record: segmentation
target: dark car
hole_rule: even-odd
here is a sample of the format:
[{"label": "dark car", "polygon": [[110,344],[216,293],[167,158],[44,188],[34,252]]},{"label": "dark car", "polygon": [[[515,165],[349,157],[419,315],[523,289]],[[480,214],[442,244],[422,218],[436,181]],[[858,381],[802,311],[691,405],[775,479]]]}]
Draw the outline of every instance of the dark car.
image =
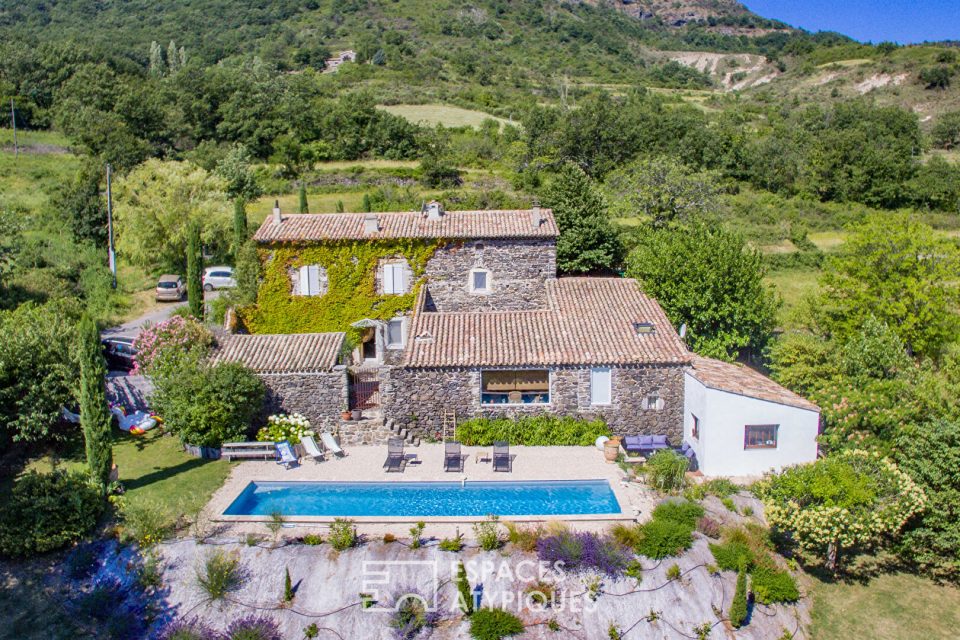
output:
[{"label": "dark car", "polygon": [[131,371],[135,365],[135,357],[137,353],[133,338],[116,337],[118,338],[109,338],[102,340],[104,352],[108,367],[111,370]]}]

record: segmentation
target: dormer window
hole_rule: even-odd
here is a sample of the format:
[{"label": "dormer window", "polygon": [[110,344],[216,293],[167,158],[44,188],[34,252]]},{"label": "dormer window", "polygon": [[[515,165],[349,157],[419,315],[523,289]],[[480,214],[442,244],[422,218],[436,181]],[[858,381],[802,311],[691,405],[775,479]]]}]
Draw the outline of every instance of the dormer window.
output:
[{"label": "dormer window", "polygon": [[491,272],[485,269],[478,268],[470,270],[469,281],[470,292],[476,294],[483,294],[490,293],[491,289]]}]

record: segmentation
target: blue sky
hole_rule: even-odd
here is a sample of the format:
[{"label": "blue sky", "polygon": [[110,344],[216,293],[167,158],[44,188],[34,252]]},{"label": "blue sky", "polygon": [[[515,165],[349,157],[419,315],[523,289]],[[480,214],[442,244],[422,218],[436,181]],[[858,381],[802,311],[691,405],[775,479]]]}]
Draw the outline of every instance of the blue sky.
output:
[{"label": "blue sky", "polygon": [[960,40],[960,1],[956,0],[741,0],[749,9],[762,16],[781,20],[793,26],[813,31],[837,31],[861,41],[871,41],[875,43],[887,40],[905,44],[925,41]]}]

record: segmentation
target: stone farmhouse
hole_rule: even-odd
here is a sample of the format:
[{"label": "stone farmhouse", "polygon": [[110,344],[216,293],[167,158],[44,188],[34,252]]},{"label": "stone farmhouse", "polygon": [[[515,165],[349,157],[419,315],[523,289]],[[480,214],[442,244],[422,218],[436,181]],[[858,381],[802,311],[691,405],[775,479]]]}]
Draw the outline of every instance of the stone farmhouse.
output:
[{"label": "stone farmhouse", "polygon": [[[217,359],[243,362],[259,374],[268,386],[270,411],[302,412],[315,426],[333,429],[345,444],[384,442],[393,424],[407,429],[411,438],[449,436],[454,421],[481,416],[513,416],[548,413],[604,419],[617,435],[666,435],[675,447],[685,441],[695,449],[705,474],[746,475],[814,459],[820,412],[815,406],[748,368],[695,356],[689,351],[659,305],[630,278],[556,277],[557,226],[550,209],[475,211],[446,211],[435,201],[419,212],[282,215],[277,208],[254,235],[264,264],[280,270],[283,303],[320,302],[329,297],[343,267],[308,259],[315,247],[362,243],[383,248],[362,280],[374,289],[368,317],[342,317],[337,331],[272,334],[229,335],[222,342]],[[364,420],[342,420],[342,411],[361,408]],[[409,248],[414,241],[430,249],[414,260]],[[389,307],[395,300],[410,300],[407,306]]]}]

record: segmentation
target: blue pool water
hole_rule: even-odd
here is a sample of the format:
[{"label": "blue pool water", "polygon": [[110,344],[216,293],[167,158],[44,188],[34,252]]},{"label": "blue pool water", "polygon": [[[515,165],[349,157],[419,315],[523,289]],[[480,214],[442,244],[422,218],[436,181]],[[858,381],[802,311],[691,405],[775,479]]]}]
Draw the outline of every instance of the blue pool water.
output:
[{"label": "blue pool water", "polygon": [[622,510],[607,480],[587,480],[583,481],[539,481],[535,482],[499,481],[452,482],[251,482],[226,510],[223,515],[269,515],[278,511],[286,516],[389,516],[412,517],[447,516],[484,516],[490,514],[505,516],[536,515],[620,514]]}]

